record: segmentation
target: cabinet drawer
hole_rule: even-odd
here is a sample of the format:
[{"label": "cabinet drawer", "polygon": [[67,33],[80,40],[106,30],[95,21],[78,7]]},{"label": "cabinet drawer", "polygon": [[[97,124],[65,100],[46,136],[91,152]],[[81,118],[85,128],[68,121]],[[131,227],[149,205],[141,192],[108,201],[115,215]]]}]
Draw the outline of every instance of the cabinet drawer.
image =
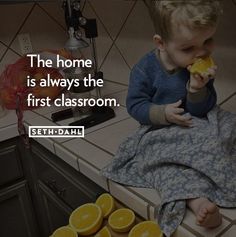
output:
[{"label": "cabinet drawer", "polygon": [[67,164],[59,158],[44,148],[37,144],[37,146],[32,146],[34,167],[36,171],[37,178],[42,182],[61,199],[72,208],[75,208],[84,203],[89,202],[94,202],[99,194],[105,191],[96,184]]},{"label": "cabinet drawer", "polygon": [[23,170],[22,172],[20,153],[17,146],[17,139],[12,139],[1,143],[0,148],[0,186],[16,180],[22,177],[23,177]]}]

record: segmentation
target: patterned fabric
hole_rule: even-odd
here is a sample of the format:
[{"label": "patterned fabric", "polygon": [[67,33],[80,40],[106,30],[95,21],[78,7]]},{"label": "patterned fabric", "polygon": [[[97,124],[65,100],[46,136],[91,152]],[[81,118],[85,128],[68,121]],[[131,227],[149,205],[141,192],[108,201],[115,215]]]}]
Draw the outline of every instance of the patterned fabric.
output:
[{"label": "patterned fabric", "polygon": [[137,187],[155,188],[162,199],[160,206],[156,208],[156,217],[165,235],[169,237],[176,229],[183,219],[186,209],[186,199],[201,197],[206,197],[220,206],[225,207],[236,207],[236,115],[221,109],[218,105],[208,113],[206,118],[201,118],[193,117],[193,122],[194,126],[190,128],[184,128],[176,125],[160,128],[154,128],[150,126],[143,125],[133,134],[126,139],[120,146],[114,158],[110,164],[101,171],[103,175],[112,180],[120,183]]}]

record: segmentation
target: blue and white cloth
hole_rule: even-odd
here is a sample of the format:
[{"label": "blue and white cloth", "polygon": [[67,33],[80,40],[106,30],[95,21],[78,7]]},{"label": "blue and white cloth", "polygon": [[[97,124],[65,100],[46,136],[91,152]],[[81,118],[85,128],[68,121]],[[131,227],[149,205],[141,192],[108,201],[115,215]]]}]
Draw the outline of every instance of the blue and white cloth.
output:
[{"label": "blue and white cloth", "polygon": [[156,218],[164,234],[168,237],[175,231],[182,221],[186,210],[186,199],[201,197],[205,197],[220,206],[225,207],[236,207],[236,115],[221,109],[217,106],[208,113],[206,118],[201,118],[193,117],[193,127],[186,128],[175,125],[159,128],[143,125],[133,134],[123,141],[111,163],[101,171],[103,175],[112,180],[123,184],[138,187],[155,188],[162,199],[160,206],[156,208]]}]

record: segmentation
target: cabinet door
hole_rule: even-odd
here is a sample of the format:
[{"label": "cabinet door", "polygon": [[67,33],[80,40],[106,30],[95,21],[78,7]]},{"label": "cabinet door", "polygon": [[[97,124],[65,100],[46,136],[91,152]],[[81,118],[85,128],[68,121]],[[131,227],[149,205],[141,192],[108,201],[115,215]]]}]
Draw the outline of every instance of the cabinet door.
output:
[{"label": "cabinet door", "polygon": [[0,186],[2,186],[17,180],[23,177],[23,173],[21,161],[21,155],[17,145],[17,140],[18,139],[14,138],[6,141],[1,142],[0,145]]},{"label": "cabinet door", "polygon": [[34,184],[35,182],[33,196],[36,204],[35,208],[40,225],[40,229],[42,230],[41,236],[45,237],[51,234],[57,228],[64,225],[67,225],[69,221],[69,216],[74,209],[83,204],[89,202],[94,202],[100,193],[104,192],[103,189],[66,163],[54,154],[50,152],[35,141],[31,141],[31,156]]},{"label": "cabinet door", "polygon": [[32,141],[32,159],[35,170],[35,174],[34,175],[36,180],[39,180],[43,183],[61,199],[65,203],[70,207],[74,209],[83,204],[89,202],[94,202],[99,194],[103,193],[105,191],[92,181],[82,174],[70,166],[66,163],[60,158],[50,152],[40,145]]},{"label": "cabinet door", "polygon": [[26,181],[21,181],[16,184],[0,190],[0,226],[1,224],[0,232],[0,236],[3,237],[17,236],[18,237],[34,237],[38,236],[33,213],[33,207],[31,206],[31,202],[29,193]]},{"label": "cabinet door", "polygon": [[70,213],[72,212],[72,209],[70,208],[61,200],[45,185],[40,181],[38,181],[38,191],[39,209],[40,214],[44,217],[42,222],[41,223],[41,227],[43,228],[41,237],[43,236],[47,237],[57,228],[66,225],[68,226]]}]

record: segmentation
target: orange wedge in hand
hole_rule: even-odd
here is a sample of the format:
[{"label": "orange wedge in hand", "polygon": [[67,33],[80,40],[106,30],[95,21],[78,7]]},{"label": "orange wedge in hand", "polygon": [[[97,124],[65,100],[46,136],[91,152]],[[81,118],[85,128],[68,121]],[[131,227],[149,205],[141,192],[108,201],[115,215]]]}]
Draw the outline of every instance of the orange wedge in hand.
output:
[{"label": "orange wedge in hand", "polygon": [[190,73],[194,74],[198,73],[197,74],[207,73],[208,69],[214,66],[215,66],[215,64],[212,58],[210,57],[204,57],[206,58],[201,58],[197,59],[191,67],[190,69]]}]

